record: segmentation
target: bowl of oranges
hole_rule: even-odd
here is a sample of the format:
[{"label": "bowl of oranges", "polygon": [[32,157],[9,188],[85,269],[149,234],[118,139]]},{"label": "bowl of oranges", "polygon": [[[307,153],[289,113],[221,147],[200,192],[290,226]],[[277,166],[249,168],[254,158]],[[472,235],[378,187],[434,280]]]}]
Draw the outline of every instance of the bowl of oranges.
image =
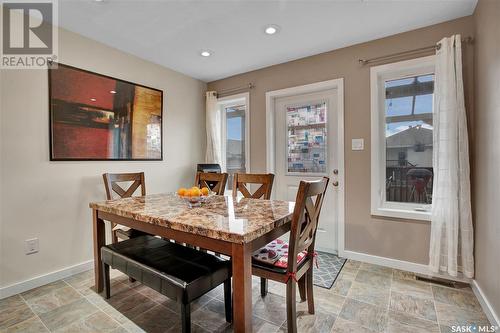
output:
[{"label": "bowl of oranges", "polygon": [[196,186],[189,188],[180,188],[177,192],[178,196],[186,201],[187,201],[191,208],[192,207],[197,207],[201,206],[201,203],[206,200],[206,198],[213,194],[207,187],[200,188]]}]

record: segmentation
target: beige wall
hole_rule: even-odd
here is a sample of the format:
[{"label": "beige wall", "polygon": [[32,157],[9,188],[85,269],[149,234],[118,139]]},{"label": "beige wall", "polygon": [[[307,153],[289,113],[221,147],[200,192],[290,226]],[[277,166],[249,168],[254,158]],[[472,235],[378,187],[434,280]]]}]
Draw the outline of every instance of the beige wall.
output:
[{"label": "beige wall", "polygon": [[474,182],[473,200],[474,206],[475,236],[476,280],[486,296],[497,315],[500,316],[500,276],[498,270],[500,266],[500,209],[498,192],[500,188],[500,74],[500,1],[494,0],[480,0],[474,14],[476,23],[475,62],[475,110],[475,158],[473,178]]},{"label": "beige wall", "polygon": [[[345,155],[346,196],[345,217],[346,224],[345,247],[348,250],[424,264],[428,262],[428,252],[430,232],[430,226],[428,222],[375,218],[370,215],[370,99],[369,66],[359,66],[358,60],[431,45],[446,36],[459,33],[465,36],[473,36],[474,26],[472,16],[346,48],[337,50],[258,70],[217,81],[208,84],[209,90],[218,90],[236,87],[252,82],[256,87],[250,91],[251,114],[250,147],[251,171],[256,172],[266,171],[265,104],[265,92],[274,90],[343,77],[345,81]],[[464,57],[467,100],[468,110],[471,111],[472,93],[472,70],[473,64],[472,49],[468,48]],[[365,138],[365,151],[350,151],[351,138]]]},{"label": "beige wall", "polygon": [[[193,182],[195,164],[202,160],[204,155],[204,93],[207,84],[176,72],[143,60],[65,30],[60,30],[59,59],[63,63],[164,90],[164,160],[160,162],[49,162],[48,109],[48,93],[47,72],[43,70],[6,70],[1,72],[1,92],[0,117],[1,187],[0,194],[2,198],[0,251],[4,254],[0,257],[1,286],[6,286],[92,259],[91,211],[88,207],[89,201],[105,199],[101,174],[105,172],[146,171],[147,192],[151,193],[168,191]],[[40,243],[40,252],[29,256],[24,254],[24,240],[38,236]]]}]

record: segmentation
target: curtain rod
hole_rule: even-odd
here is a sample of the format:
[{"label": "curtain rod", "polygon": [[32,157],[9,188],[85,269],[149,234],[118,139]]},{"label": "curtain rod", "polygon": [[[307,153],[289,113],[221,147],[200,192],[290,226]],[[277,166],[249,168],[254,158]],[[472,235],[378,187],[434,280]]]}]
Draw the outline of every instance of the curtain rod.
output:
[{"label": "curtain rod", "polygon": [[254,88],[256,86],[252,83],[249,83],[245,85],[232,88],[230,88],[215,92],[216,95],[219,96],[230,93],[232,93],[244,90],[249,90]]},{"label": "curtain rod", "polygon": [[[400,57],[405,55],[417,53],[422,53],[427,51],[438,50],[440,49],[441,45],[439,42],[438,44],[419,48],[414,49],[400,52],[387,55],[373,58],[365,59],[360,59],[358,60],[361,65],[365,65],[370,63],[377,62],[383,60],[388,60],[394,58]],[[467,44],[472,44],[474,40],[473,37],[468,37],[462,38],[462,43]]]}]

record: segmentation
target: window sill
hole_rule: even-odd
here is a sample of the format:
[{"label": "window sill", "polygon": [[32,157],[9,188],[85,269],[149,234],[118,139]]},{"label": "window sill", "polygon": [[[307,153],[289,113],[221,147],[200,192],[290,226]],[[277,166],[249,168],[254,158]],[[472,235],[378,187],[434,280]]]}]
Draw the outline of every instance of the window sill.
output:
[{"label": "window sill", "polygon": [[401,219],[408,219],[413,220],[426,221],[431,222],[431,211],[421,211],[401,209],[383,208],[379,208],[377,209],[372,209],[371,215],[379,217],[385,217]]}]

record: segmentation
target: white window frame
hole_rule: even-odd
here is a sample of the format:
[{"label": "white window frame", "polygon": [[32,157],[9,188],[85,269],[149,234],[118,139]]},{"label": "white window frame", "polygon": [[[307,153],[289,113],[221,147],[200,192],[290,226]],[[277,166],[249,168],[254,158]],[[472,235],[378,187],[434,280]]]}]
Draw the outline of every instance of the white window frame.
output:
[{"label": "white window frame", "polygon": [[222,162],[221,169],[225,172],[227,171],[226,166],[226,152],[227,130],[227,125],[226,127],[227,120],[226,115],[225,108],[233,106],[244,104],[245,106],[245,168],[247,173],[250,173],[250,112],[249,114],[250,106],[250,97],[248,92],[242,93],[218,98],[218,106],[221,116],[222,125],[221,126],[222,133],[221,134],[221,142]]},{"label": "white window frame", "polygon": [[385,104],[385,81],[428,74],[435,72],[435,56],[428,56],[420,58],[372,67],[370,72],[371,96],[371,210],[371,214],[375,216],[430,221],[431,214],[430,213],[431,205],[426,205],[411,203],[388,202],[385,197],[386,193],[385,187],[386,171]]}]

